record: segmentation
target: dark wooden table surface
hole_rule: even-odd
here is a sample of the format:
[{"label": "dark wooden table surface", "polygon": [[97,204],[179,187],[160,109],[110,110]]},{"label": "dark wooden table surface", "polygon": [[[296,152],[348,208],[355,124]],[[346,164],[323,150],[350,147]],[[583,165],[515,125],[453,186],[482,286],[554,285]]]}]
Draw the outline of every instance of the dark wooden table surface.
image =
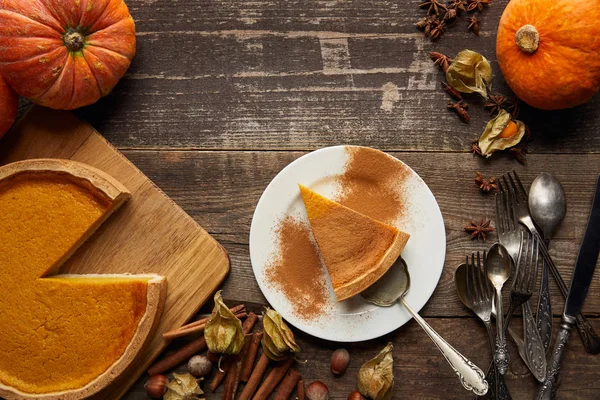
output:
[{"label": "dark wooden table surface", "polygon": [[[437,42],[429,42],[413,25],[425,13],[417,7],[422,0],[254,0],[126,0],[137,23],[138,53],[126,76],[108,97],[78,113],[89,121],[219,241],[231,255],[232,271],[223,288],[228,304],[246,303],[251,310],[258,311],[267,304],[255,281],[248,255],[248,234],[254,208],[264,188],[284,166],[307,152],[326,146],[344,144],[371,146],[389,152],[411,166],[427,183],[439,202],[445,221],[447,237],[447,258],[438,288],[420,314],[453,345],[480,366],[487,367],[490,357],[485,329],[459,302],[453,282],[453,271],[466,255],[491,243],[471,241],[462,228],[472,218],[493,217],[493,196],[482,195],[472,180],[477,170],[494,176],[515,168],[527,184],[542,170],[555,174],[565,186],[568,200],[568,214],[553,243],[551,252],[565,277],[569,278],[584,230],[600,161],[600,95],[577,109],[545,113],[524,106],[520,118],[530,125],[533,135],[526,166],[503,154],[486,161],[469,153],[469,145],[482,132],[489,117],[480,99],[470,99],[472,123],[462,124],[456,115],[446,110],[447,97],[440,89],[441,74],[428,57],[432,49],[453,55],[464,47],[483,53],[494,67],[494,92],[511,95],[500,74],[495,57],[495,31],[506,0],[496,0],[482,15],[481,37],[468,33],[464,17]],[[344,399],[356,386],[356,370],[388,341],[394,341],[395,379],[394,399],[470,399],[434,345],[413,320],[396,331],[379,339],[347,346],[352,358],[349,371],[339,379],[329,374],[329,354],[339,345],[296,332],[308,363],[299,366],[307,383],[318,378],[329,386],[332,398]],[[558,399],[600,399],[600,357],[585,354],[577,333],[572,334],[566,353]],[[531,399],[536,385],[510,345],[513,362],[507,378],[514,399]],[[600,274],[596,274],[584,310],[600,332]],[[146,399],[143,376],[125,398],[129,400]],[[554,283],[551,287],[556,323],[564,303]]]}]

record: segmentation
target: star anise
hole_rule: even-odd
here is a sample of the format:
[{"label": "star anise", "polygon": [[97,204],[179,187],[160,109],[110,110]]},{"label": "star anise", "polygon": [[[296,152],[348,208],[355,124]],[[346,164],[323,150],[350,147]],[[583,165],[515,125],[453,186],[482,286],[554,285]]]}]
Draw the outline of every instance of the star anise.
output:
[{"label": "star anise", "polygon": [[476,183],[483,192],[489,192],[492,190],[496,191],[498,188],[495,177],[491,177],[490,179],[485,179],[483,175],[479,172],[477,172],[477,176],[474,179]]},{"label": "star anise", "polygon": [[453,9],[449,8],[445,13],[443,19],[447,21],[449,25],[453,25],[456,21],[457,13],[456,9]]},{"label": "star anise", "polygon": [[438,0],[428,0],[421,4],[420,3],[420,8],[428,8],[428,12],[427,10],[428,15],[436,14],[434,15],[440,15],[440,10],[442,10],[446,11],[447,9],[446,5],[444,5],[442,1]]},{"label": "star anise", "polygon": [[524,164],[526,163],[526,156],[528,152],[528,151],[525,147],[521,146],[516,146],[509,149],[510,154],[516,159],[519,163]]},{"label": "star anise", "polygon": [[484,11],[483,10],[483,6],[486,5],[490,5],[492,4],[492,0],[468,0],[467,12],[468,11],[470,12],[476,10],[480,12]]},{"label": "star anise", "polygon": [[453,9],[457,11],[457,13],[460,13],[461,11],[465,12],[466,10],[467,4],[466,0],[450,0],[448,3],[448,10]]},{"label": "star anise", "polygon": [[448,84],[444,82],[441,82],[442,86],[442,89],[453,98],[456,100],[462,100],[462,97],[461,93]]},{"label": "star anise", "polygon": [[438,66],[445,72],[448,68],[450,64],[453,60],[447,56],[443,54],[438,52],[433,51],[431,52],[430,53],[430,58],[434,61],[434,65]]},{"label": "star anise", "polygon": [[464,230],[471,234],[471,239],[477,238],[477,240],[482,239],[486,242],[486,234],[495,230],[494,228],[490,226],[491,220],[484,221],[483,217],[479,223],[474,220],[472,220],[470,224],[464,227]]},{"label": "star anise", "polygon": [[476,36],[479,36],[480,30],[480,22],[474,15],[472,16],[467,18],[467,22],[469,23],[467,30],[472,31]]},{"label": "star anise", "polygon": [[452,110],[456,112],[462,121],[466,123],[469,123],[470,119],[470,117],[467,111],[469,106],[468,105],[464,100],[461,100],[457,102],[452,102],[448,103],[447,108],[448,110]]},{"label": "star anise", "polygon": [[506,108],[510,113],[512,118],[515,119],[517,118],[520,112],[520,107],[519,100],[518,98],[514,98],[507,104]]},{"label": "star anise", "polygon": [[481,148],[480,148],[478,140],[472,142],[470,148],[470,150],[473,154],[473,156],[480,155],[478,156],[483,156]]},{"label": "star anise", "polygon": [[499,113],[502,108],[506,107],[507,100],[504,96],[500,95],[490,95],[488,101],[485,103],[484,108],[488,109],[491,115],[493,115]]},{"label": "star anise", "polygon": [[428,37],[430,32],[432,28],[433,22],[434,22],[432,17],[428,15],[428,16],[424,17],[416,23],[415,22],[415,26],[419,29],[424,31],[425,37]]},{"label": "star anise", "polygon": [[430,34],[431,39],[434,40],[438,39],[445,31],[445,22],[443,19],[439,20],[435,17],[433,17],[433,21],[432,28]]}]

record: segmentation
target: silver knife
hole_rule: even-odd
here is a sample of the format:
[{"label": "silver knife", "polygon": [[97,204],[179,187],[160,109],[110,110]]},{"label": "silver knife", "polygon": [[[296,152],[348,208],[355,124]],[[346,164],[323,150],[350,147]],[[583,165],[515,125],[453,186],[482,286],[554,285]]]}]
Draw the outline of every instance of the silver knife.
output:
[{"label": "silver knife", "polygon": [[548,400],[555,399],[560,365],[570,332],[576,321],[576,316],[581,312],[594,272],[600,251],[600,175],[597,182],[592,208],[585,233],[574,269],[569,291],[566,301],[559,332],[554,348],[546,379],[540,386],[536,395],[536,400]]}]

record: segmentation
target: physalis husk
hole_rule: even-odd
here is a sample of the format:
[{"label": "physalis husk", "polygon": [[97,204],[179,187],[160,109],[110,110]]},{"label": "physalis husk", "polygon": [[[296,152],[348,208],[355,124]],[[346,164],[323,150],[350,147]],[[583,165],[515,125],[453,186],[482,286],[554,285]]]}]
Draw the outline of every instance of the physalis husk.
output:
[{"label": "physalis husk", "polygon": [[470,50],[462,50],[453,60],[446,72],[447,83],[460,92],[467,93],[471,93],[476,92],[487,98],[487,90],[486,86],[492,81],[492,69],[488,60],[480,54]]},{"label": "physalis husk", "polygon": [[479,140],[479,146],[483,156],[490,157],[495,151],[504,150],[513,147],[520,143],[525,134],[525,126],[523,122],[516,120],[512,120],[511,115],[506,111],[501,109],[498,115],[493,119],[488,122],[485,130]]},{"label": "physalis husk", "polygon": [[204,333],[208,348],[211,352],[219,354],[237,354],[241,351],[244,341],[244,335],[241,322],[224,303],[221,296],[221,291],[218,291],[214,297],[215,305],[210,320],[207,322]]},{"label": "physalis husk", "polygon": [[264,353],[272,360],[279,361],[287,358],[289,352],[296,353],[300,352],[300,347],[296,344],[293,333],[285,323],[279,313],[274,310],[267,307],[263,315],[263,320],[264,334],[262,340],[262,345]]},{"label": "physalis husk", "polygon": [[374,358],[366,362],[360,369],[358,373],[358,388],[360,393],[364,396],[373,400],[389,400],[392,395],[392,390],[394,385],[393,362],[392,351],[393,347],[392,343],[388,343],[388,345]]},{"label": "physalis husk", "polygon": [[[181,374],[173,373],[173,379],[167,385],[167,391],[164,395],[163,400],[201,400],[198,396],[204,393],[200,387],[197,379],[189,373]],[[202,378],[198,379],[202,381]]]}]

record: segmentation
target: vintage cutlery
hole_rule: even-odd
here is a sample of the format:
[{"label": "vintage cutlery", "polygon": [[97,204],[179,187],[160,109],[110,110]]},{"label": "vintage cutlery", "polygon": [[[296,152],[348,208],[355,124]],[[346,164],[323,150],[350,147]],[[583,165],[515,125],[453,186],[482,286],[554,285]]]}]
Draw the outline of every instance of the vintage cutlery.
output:
[{"label": "vintage cutlery", "polygon": [[[535,236],[541,240],[540,236],[529,213],[528,200],[528,195],[517,174],[513,171],[514,179],[510,173],[508,175],[509,180],[515,194],[514,198],[518,220]],[[588,353],[595,354],[600,353],[600,338],[586,318],[581,313],[576,316],[576,323],[585,348]],[[553,275],[562,294],[566,299],[568,292],[567,287],[549,253],[545,244],[542,240],[540,243],[540,249],[545,261]]]},{"label": "vintage cutlery", "polygon": [[516,265],[514,278],[512,282],[510,293],[510,301],[504,329],[508,328],[511,319],[514,312],[519,306],[523,306],[523,324],[525,335],[526,364],[534,376],[538,381],[543,382],[546,376],[546,366],[545,351],[541,337],[532,313],[529,300],[532,296],[538,274],[538,267],[541,260],[539,256],[539,242],[534,236],[527,232],[521,232],[521,243]]},{"label": "vintage cutlery", "polygon": [[485,270],[488,278],[494,287],[496,292],[496,304],[497,318],[496,323],[497,327],[496,346],[496,350],[494,356],[494,360],[499,373],[503,375],[506,373],[509,363],[509,355],[507,349],[506,340],[504,334],[502,296],[501,292],[504,284],[509,278],[511,273],[511,257],[506,249],[503,245],[496,243],[491,248],[485,262]]},{"label": "vintage cutlery", "polygon": [[[551,239],[556,229],[562,222],[566,214],[566,198],[563,186],[560,183],[553,175],[543,172],[532,183],[529,191],[528,202],[531,215],[534,221],[542,231],[545,244],[548,248]],[[536,316],[536,321],[544,346],[546,352],[548,352],[552,336],[552,310],[549,291],[549,284],[548,267],[546,264],[542,270],[542,280],[540,286]]]},{"label": "vintage cutlery", "polygon": [[[487,330],[492,356],[495,354],[495,341],[493,329],[491,321],[491,316],[494,311],[494,291],[484,271],[479,252],[477,254],[477,264],[476,266],[473,254],[470,263],[467,255],[467,263],[459,265],[454,274],[455,283],[459,297],[465,306],[473,311],[483,322]],[[498,373],[498,371],[493,360],[486,376],[491,392],[491,398],[497,400],[512,400],[503,376]],[[483,261],[486,257],[486,252],[484,252]]]},{"label": "vintage cutlery", "polygon": [[410,287],[410,277],[406,263],[400,256],[389,270],[377,282],[361,293],[361,296],[366,300],[379,306],[389,307],[399,301],[419,324],[425,331],[441,352],[459,378],[464,388],[480,396],[486,394],[488,390],[488,384],[485,378],[483,371],[456,350],[449,344],[416,312],[409,305],[404,298]]},{"label": "vintage cutlery", "polygon": [[[509,311],[506,326],[507,328],[513,313],[520,304],[523,308],[524,338],[524,346],[519,349],[519,354],[536,379],[544,381],[546,367],[544,357],[539,357],[540,349],[546,351],[538,329],[536,321],[533,317],[529,300],[535,287],[535,280],[524,279],[528,275],[516,274],[511,289]],[[516,196],[504,178],[504,185],[500,184],[500,189],[496,196],[496,224],[500,243],[506,246],[516,266],[515,270],[519,271],[517,262],[521,250],[522,240],[522,234],[525,229],[519,222],[514,198]],[[544,303],[545,306],[550,307],[549,296]],[[544,321],[551,326],[551,314],[550,321]]]},{"label": "vintage cutlery", "polygon": [[547,400],[554,399],[556,395],[557,384],[563,352],[569,338],[571,330],[576,321],[577,317],[581,312],[594,272],[600,251],[600,175],[597,182],[592,208],[585,233],[574,269],[569,291],[566,301],[559,332],[554,348],[550,363],[550,368],[545,381],[539,388],[536,399],[541,400]]}]

